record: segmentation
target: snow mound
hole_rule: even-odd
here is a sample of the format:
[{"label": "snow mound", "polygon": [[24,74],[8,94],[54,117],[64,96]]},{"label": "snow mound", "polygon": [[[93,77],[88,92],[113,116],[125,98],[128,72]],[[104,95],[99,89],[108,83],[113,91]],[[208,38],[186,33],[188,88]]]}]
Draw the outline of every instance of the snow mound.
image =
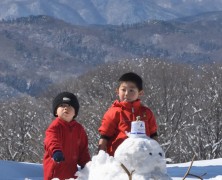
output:
[{"label": "snow mound", "polygon": [[144,138],[138,137],[140,138],[131,138],[129,137],[118,147],[113,158],[103,151],[99,151],[98,155],[92,157],[92,161],[88,162],[84,168],[75,174],[78,176],[77,180],[105,180],[103,179],[110,180],[129,180],[129,176],[131,176],[133,180],[154,180],[152,179],[161,180],[171,180],[171,177],[167,173],[166,167],[165,156],[164,152],[160,146],[156,141],[149,138],[148,137]]}]

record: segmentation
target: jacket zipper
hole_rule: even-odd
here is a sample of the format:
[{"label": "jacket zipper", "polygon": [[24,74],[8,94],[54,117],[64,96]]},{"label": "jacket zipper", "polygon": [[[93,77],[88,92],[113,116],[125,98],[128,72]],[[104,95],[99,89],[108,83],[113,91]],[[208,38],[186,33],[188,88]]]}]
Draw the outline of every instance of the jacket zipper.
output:
[{"label": "jacket zipper", "polygon": [[131,120],[136,120],[135,117],[135,110],[133,106],[132,105],[132,109],[133,119]]}]

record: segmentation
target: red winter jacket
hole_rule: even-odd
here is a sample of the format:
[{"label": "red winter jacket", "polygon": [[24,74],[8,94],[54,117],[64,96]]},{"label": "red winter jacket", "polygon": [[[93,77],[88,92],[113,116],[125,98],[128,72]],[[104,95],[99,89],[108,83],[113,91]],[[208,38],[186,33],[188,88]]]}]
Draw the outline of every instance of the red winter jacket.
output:
[{"label": "red winter jacket", "polygon": [[136,117],[139,116],[141,120],[145,122],[146,134],[147,136],[151,136],[157,133],[157,124],[154,116],[152,112],[149,108],[142,105],[139,99],[133,102],[120,102],[116,100],[104,115],[101,125],[99,128],[99,132],[101,136],[105,136],[108,137],[107,152],[109,155],[113,156],[115,151],[120,144],[127,138],[126,132],[130,132],[131,130],[131,122],[136,120]]},{"label": "red winter jacket", "polygon": [[[50,180],[53,178],[58,178],[62,180],[73,178],[77,170],[77,164],[83,166],[90,160],[90,156],[88,150],[88,139],[85,131],[81,124],[80,124],[74,120],[70,122],[67,122],[57,117],[50,125],[46,131],[46,136],[44,142],[44,146],[45,152],[43,161],[44,175],[44,180]],[[62,150],[65,160],[64,162],[56,163],[52,158],[53,153],[57,150]]]}]

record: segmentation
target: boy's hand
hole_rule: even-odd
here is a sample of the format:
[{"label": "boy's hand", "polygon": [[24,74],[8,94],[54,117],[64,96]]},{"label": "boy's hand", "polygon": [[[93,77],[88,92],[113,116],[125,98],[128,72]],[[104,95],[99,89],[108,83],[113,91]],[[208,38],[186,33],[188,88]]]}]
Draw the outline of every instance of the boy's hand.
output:
[{"label": "boy's hand", "polygon": [[60,162],[65,160],[64,156],[62,152],[63,151],[56,151],[54,152],[52,157],[54,161],[59,163]]}]

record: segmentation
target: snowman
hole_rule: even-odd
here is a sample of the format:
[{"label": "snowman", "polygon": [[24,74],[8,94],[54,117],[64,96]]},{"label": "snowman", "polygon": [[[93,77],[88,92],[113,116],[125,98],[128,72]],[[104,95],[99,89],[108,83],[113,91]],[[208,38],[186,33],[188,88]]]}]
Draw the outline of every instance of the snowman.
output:
[{"label": "snowman", "polygon": [[117,149],[114,155],[115,159],[121,163],[123,167],[125,167],[127,171],[131,173],[132,179],[138,180],[140,179],[149,180],[147,179],[158,180],[171,180],[167,173],[166,166],[165,154],[158,142],[146,136],[145,131],[145,125],[143,121],[138,120],[131,123],[131,131],[128,135],[128,137]]},{"label": "snowman", "polygon": [[86,164],[85,168],[77,172],[78,180],[171,180],[173,179],[167,175],[166,165],[165,154],[158,142],[146,136],[145,131],[145,126],[144,122],[139,120],[139,117],[137,121],[132,122],[131,127],[131,132],[127,133],[128,137],[117,149],[113,157],[101,150],[96,156],[93,156],[92,161]]}]

